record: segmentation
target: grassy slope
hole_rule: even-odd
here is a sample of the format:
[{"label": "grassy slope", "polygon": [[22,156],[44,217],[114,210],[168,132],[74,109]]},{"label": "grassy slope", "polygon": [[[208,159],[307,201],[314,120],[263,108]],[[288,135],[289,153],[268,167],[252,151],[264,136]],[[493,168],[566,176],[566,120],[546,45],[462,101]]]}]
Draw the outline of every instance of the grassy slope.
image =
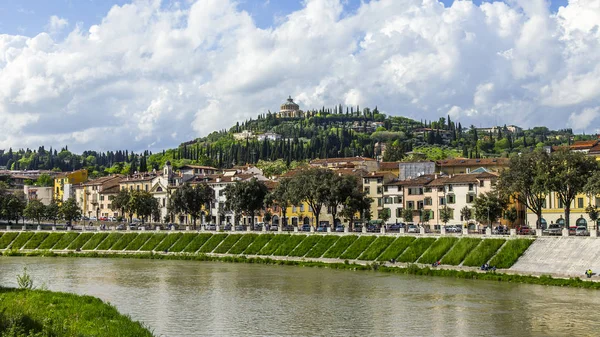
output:
[{"label": "grassy slope", "polygon": [[273,253],[273,255],[278,256],[286,256],[297,246],[306,238],[306,235],[295,235],[293,236],[292,236]]},{"label": "grassy slope", "polygon": [[17,237],[12,243],[10,246],[11,249],[21,249],[31,238],[34,234],[33,232],[21,232]]},{"label": "grassy slope", "polygon": [[183,251],[187,253],[194,253],[208,241],[212,236],[212,234],[208,233],[203,233],[198,235],[187,245]]},{"label": "grassy slope", "polygon": [[240,234],[234,234],[230,235],[219,245],[217,249],[215,249],[214,253],[218,253],[222,254],[226,253],[241,239],[242,235]]},{"label": "grassy slope", "polygon": [[257,234],[247,234],[242,236],[242,238],[235,243],[228,252],[230,254],[240,254],[244,252],[247,248],[258,236]]},{"label": "grassy slope", "polygon": [[413,241],[413,243],[396,259],[400,262],[415,262],[433,243],[437,239],[433,238],[419,238]]},{"label": "grassy slope", "polygon": [[181,233],[174,233],[166,236],[166,238],[158,245],[153,249],[156,251],[168,251],[171,246],[175,243],[181,238],[183,234]]},{"label": "grassy slope", "polygon": [[309,251],[321,240],[322,236],[309,235],[305,240],[304,240],[291,252],[290,252],[289,256],[300,257],[304,256]]},{"label": "grassy slope", "polygon": [[459,239],[455,237],[441,237],[434,242],[431,246],[421,257],[418,261],[420,263],[431,264],[441,259],[456,243]]},{"label": "grassy slope", "polygon": [[38,232],[34,234],[34,235],[27,243],[23,248],[26,249],[35,249],[48,237],[50,233],[46,232]]},{"label": "grassy slope", "polygon": [[79,249],[86,243],[94,236],[94,233],[81,233],[76,239],[71,242],[67,248],[67,249],[74,250]]},{"label": "grassy slope", "polygon": [[349,246],[347,250],[343,254],[338,257],[341,259],[348,259],[352,260],[357,258],[361,254],[371,245],[376,238],[375,236],[361,236]]},{"label": "grassy slope", "polygon": [[47,249],[52,249],[55,245],[56,243],[60,241],[65,234],[66,233],[51,233],[38,247],[38,249],[42,250]]},{"label": "grassy slope", "polygon": [[532,244],[534,240],[528,239],[516,239],[512,240],[509,240],[493,258],[489,264],[498,268],[510,268],[518,259],[528,248]]},{"label": "grassy slope", "polygon": [[357,259],[367,261],[372,261],[376,259],[392,242],[396,239],[392,237],[378,237]]},{"label": "grassy slope", "polygon": [[416,238],[411,236],[407,236],[405,237],[399,237],[392,243],[389,246],[377,259],[377,261],[388,261],[392,259],[397,259],[399,255],[403,253],[406,249]]},{"label": "grassy slope", "polygon": [[487,262],[496,252],[502,245],[507,240],[501,239],[485,239],[484,241],[468,254],[462,265],[475,267],[480,266]]},{"label": "grassy slope", "polygon": [[198,234],[194,233],[186,233],[170,248],[169,252],[181,252],[189,244],[191,243]]},{"label": "grassy slope", "polygon": [[314,245],[310,251],[305,255],[306,257],[315,258],[319,258],[338,241],[339,237],[338,236],[330,235],[326,235],[321,238],[318,243]]},{"label": "grassy slope", "polygon": [[482,240],[478,238],[461,238],[452,248],[441,260],[441,264],[452,265],[459,265],[464,259]]}]

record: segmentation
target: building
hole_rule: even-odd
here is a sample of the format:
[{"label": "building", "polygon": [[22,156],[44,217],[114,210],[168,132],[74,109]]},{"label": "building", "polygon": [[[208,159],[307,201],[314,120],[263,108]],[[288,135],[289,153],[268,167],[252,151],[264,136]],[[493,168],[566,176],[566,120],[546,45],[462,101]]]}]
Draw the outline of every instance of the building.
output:
[{"label": "building", "polygon": [[53,187],[44,187],[29,185],[24,185],[23,190],[28,202],[32,200],[38,200],[43,203],[41,204],[48,205],[53,201]]},{"label": "building", "polygon": [[400,223],[405,221],[402,218],[402,212],[404,208],[403,189],[401,184],[399,184],[399,181],[395,180],[384,184],[383,189],[383,207],[390,209],[390,217],[387,223]]},{"label": "building", "polygon": [[367,197],[372,198],[373,202],[370,209],[371,213],[371,218],[374,220],[380,220],[379,211],[383,210],[384,206],[384,186],[390,182],[394,180],[395,176],[389,172],[372,172],[362,177],[363,183],[363,191],[367,192]]},{"label": "building", "polygon": [[315,159],[310,161],[310,165],[314,167],[328,168],[333,169],[347,168],[362,169],[368,172],[376,172],[379,168],[379,164],[375,159],[363,157],[347,157],[345,158],[337,158],[319,159]]},{"label": "building", "polygon": [[399,162],[399,168],[398,179],[402,181],[412,179],[424,175],[430,175],[435,173],[436,167],[436,163],[432,161],[419,161],[415,162]]},{"label": "building", "polygon": [[[552,192],[546,196],[545,205],[543,206],[541,226],[537,223],[537,215],[527,208],[527,223],[530,227],[535,228],[545,227],[549,224],[554,223],[565,225],[564,205],[560,200],[556,192]],[[590,220],[585,208],[589,205],[595,205],[596,207],[600,207],[600,197],[596,196],[590,197],[584,194],[578,194],[572,202],[571,204],[570,217],[570,227],[581,226],[585,226],[589,229],[593,229],[600,225],[600,218],[595,224]]]},{"label": "building", "polygon": [[206,166],[190,165],[185,165],[181,167],[180,166],[179,171],[184,175],[190,175],[194,176],[199,175],[211,175],[216,173],[217,169],[213,167]]},{"label": "building", "polygon": [[61,174],[55,177],[54,182],[54,199],[60,201],[58,202],[64,201],[72,197],[75,198],[74,185],[83,183],[88,180],[88,173],[86,169],[82,169],[75,171]]},{"label": "building", "polygon": [[255,136],[252,131],[245,130],[241,132],[233,134],[234,139],[237,140],[245,140],[255,138]]},{"label": "building", "polygon": [[76,199],[82,211],[82,214],[89,217],[96,216],[96,218],[103,216],[114,216],[113,212],[110,208],[110,201],[107,194],[102,192],[109,190],[116,190],[117,193],[119,189],[119,184],[122,177],[117,175],[118,176],[109,176],[91,180],[81,184],[81,194],[77,195]]},{"label": "building", "polygon": [[287,100],[280,106],[280,111],[277,115],[277,117],[282,118],[303,118],[304,116],[304,112],[300,110],[300,109],[299,105],[295,103],[291,97],[290,95]]},{"label": "building", "polygon": [[258,135],[257,138],[259,141],[263,141],[267,140],[274,141],[281,139],[282,137],[281,135],[273,132],[266,132],[266,133]]},{"label": "building", "polygon": [[495,172],[499,172],[509,167],[509,158],[491,158],[469,159],[458,158],[460,159],[449,159],[436,161],[436,171],[447,175],[454,174],[462,174],[469,173],[480,168],[484,168],[486,171]]}]

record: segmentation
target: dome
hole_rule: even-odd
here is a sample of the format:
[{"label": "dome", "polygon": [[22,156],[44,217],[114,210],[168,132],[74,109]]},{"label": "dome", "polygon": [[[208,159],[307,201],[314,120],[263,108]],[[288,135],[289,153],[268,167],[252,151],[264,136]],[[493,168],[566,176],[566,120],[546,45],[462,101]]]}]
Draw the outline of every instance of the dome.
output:
[{"label": "dome", "polygon": [[290,95],[287,100],[281,106],[281,110],[299,110],[299,105],[295,103],[291,97]]}]

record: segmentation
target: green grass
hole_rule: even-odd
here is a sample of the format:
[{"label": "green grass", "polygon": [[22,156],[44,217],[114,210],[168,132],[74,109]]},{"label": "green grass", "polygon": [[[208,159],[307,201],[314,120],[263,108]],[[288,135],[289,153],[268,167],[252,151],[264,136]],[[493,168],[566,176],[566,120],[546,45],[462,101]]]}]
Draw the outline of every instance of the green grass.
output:
[{"label": "green grass", "polygon": [[347,250],[343,254],[339,256],[340,259],[344,259],[353,260],[357,258],[375,241],[376,237],[374,236],[361,236],[349,246]]},{"label": "green grass", "polygon": [[510,268],[518,259],[529,247],[533,242],[535,240],[527,239],[516,239],[512,240],[509,240],[492,259],[489,264],[498,268]]},{"label": "green grass", "polygon": [[478,238],[461,238],[452,248],[441,260],[441,264],[450,265],[459,265],[464,259],[482,240]]},{"label": "green grass", "polygon": [[386,250],[377,258],[377,261],[388,261],[392,259],[397,259],[416,238],[412,236],[406,236],[404,237],[400,237],[390,244]]},{"label": "green grass", "polygon": [[80,249],[86,243],[94,236],[94,233],[82,233],[74,240],[69,245],[67,249],[73,250]]},{"label": "green grass", "polygon": [[250,244],[244,252],[243,254],[248,255],[256,255],[274,236],[274,234],[261,234]]},{"label": "green grass", "polygon": [[26,249],[35,249],[47,238],[50,233],[46,232],[38,232],[34,234],[34,235],[27,243],[23,248]]},{"label": "green grass", "polygon": [[215,253],[223,254],[228,252],[241,238],[244,235],[240,234],[230,234],[217,248],[214,252]]},{"label": "green grass", "polygon": [[215,234],[198,250],[198,253],[209,253],[213,251],[228,235],[229,234]]},{"label": "green grass", "polygon": [[156,235],[153,233],[141,233],[132,241],[125,248],[126,251],[136,251],[140,249],[153,235]]},{"label": "green grass", "polygon": [[60,337],[83,336],[109,337],[120,336],[146,336],[151,337],[152,335],[141,323],[133,321],[126,316],[119,313],[116,308],[94,297],[38,290],[23,290],[0,288],[0,335],[4,337],[42,337],[49,336]]},{"label": "green grass", "polygon": [[20,233],[16,232],[6,232],[5,234],[0,237],[0,249],[6,249],[10,244],[18,235]]},{"label": "green grass", "polygon": [[126,233],[109,249],[111,250],[120,251],[125,249],[138,235],[138,233]]},{"label": "green grass", "polygon": [[212,236],[212,234],[208,233],[201,233],[203,234],[198,234],[190,244],[186,246],[186,247],[183,251],[187,253],[194,253],[209,240]]},{"label": "green grass", "polygon": [[155,234],[139,249],[142,251],[150,251],[154,250],[155,247],[159,245],[162,240],[168,235],[166,234]]},{"label": "green grass", "polygon": [[230,254],[242,254],[247,248],[258,236],[258,234],[246,234],[241,236],[243,237],[238,241],[235,244],[228,252]]},{"label": "green grass", "polygon": [[319,258],[331,247],[336,243],[340,237],[338,236],[330,235],[326,235],[321,238],[312,248],[305,256],[311,258]]},{"label": "green grass", "polygon": [[330,249],[325,252],[323,256],[325,258],[337,258],[348,249],[349,246],[356,241],[358,237],[354,235],[350,235],[352,236],[344,236],[337,240],[335,244],[334,245],[330,247]]},{"label": "green grass", "polygon": [[97,233],[84,244],[81,249],[84,250],[93,250],[110,234],[108,233],[105,232],[101,233]]},{"label": "green grass", "polygon": [[480,266],[488,262],[496,252],[502,245],[507,240],[503,239],[485,239],[473,250],[468,254],[462,265],[475,267]]},{"label": "green grass", "polygon": [[65,234],[66,233],[51,233],[38,247],[38,249],[42,250],[47,249],[52,249],[55,244],[60,241]]},{"label": "green grass", "polygon": [[124,235],[121,233],[110,233],[106,239],[99,244],[96,249],[97,250],[108,250]]},{"label": "green grass", "polygon": [[293,251],[288,254],[289,256],[300,257],[305,255],[309,251],[321,240],[322,236],[318,235],[310,235],[297,246]]},{"label": "green grass", "polygon": [[437,261],[440,261],[445,254],[455,245],[459,238],[453,237],[441,237],[435,241],[431,246],[421,257],[418,261],[419,263],[432,264]]},{"label": "green grass", "polygon": [[34,234],[33,232],[21,232],[17,237],[12,243],[10,247],[12,249],[21,249]]},{"label": "green grass", "polygon": [[171,246],[178,240],[182,237],[183,233],[175,233],[171,234],[167,234],[167,237],[153,250],[158,251],[168,251]]},{"label": "green grass", "polygon": [[306,235],[293,235],[273,253],[273,255],[278,256],[286,256],[299,244],[306,238]]},{"label": "green grass", "polygon": [[266,245],[259,251],[258,255],[267,255],[267,256],[271,255],[283,244],[291,237],[289,234],[278,234],[280,235],[275,235],[275,237]]},{"label": "green grass", "polygon": [[170,248],[169,252],[181,252],[193,239],[197,237],[198,233],[186,233]]},{"label": "green grass", "polygon": [[433,238],[418,238],[399,256],[397,260],[400,262],[415,262],[433,243],[437,239]]},{"label": "green grass", "polygon": [[63,250],[67,248],[71,242],[75,240],[79,235],[79,233],[69,232],[68,232],[54,245],[52,249],[55,250]]},{"label": "green grass", "polygon": [[393,242],[395,238],[383,236],[384,237],[379,237],[361,254],[358,258],[359,260],[370,261],[374,260]]}]

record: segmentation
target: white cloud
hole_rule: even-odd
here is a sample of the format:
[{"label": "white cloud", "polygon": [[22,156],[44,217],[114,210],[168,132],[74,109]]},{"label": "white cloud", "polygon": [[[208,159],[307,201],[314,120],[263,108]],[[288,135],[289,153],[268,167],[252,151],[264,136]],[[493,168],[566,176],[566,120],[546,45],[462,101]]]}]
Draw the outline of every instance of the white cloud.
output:
[{"label": "white cloud", "polygon": [[63,36],[70,23],[58,17],[51,17],[46,32],[33,37],[0,35],[0,123],[6,127],[0,134],[0,147],[68,146],[75,150],[129,148],[135,150],[169,147],[268,111],[275,111],[288,95],[292,95],[303,109],[329,107],[342,103],[377,108],[387,114],[434,120],[447,114],[464,125],[517,124],[526,127],[544,124],[552,128],[562,128],[568,122],[578,130],[594,132],[593,122],[600,104],[600,0],[574,0],[554,14],[549,13],[545,0],[521,0],[475,4],[470,1],[457,1],[448,9],[436,0],[382,0],[362,3],[355,12],[345,14],[343,0],[305,0],[303,8],[284,17],[274,27],[259,30],[248,13],[240,11],[233,0],[192,1],[190,6],[166,6],[157,0],[140,0],[121,6],[114,6],[98,24],[86,29],[78,24]]}]

